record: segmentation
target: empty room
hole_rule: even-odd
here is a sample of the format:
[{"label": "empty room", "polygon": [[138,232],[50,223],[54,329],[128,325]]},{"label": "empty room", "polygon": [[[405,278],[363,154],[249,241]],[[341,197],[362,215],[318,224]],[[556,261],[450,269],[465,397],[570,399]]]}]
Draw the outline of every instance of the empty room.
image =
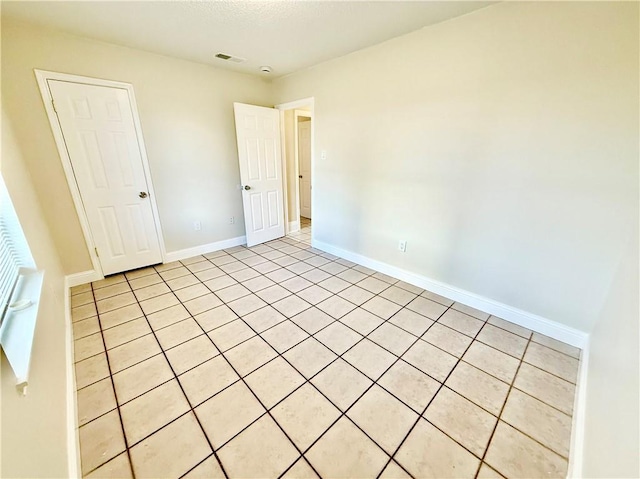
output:
[{"label": "empty room", "polygon": [[640,312],[639,308],[640,6],[638,2],[296,1],[150,1],[1,1],[0,322],[1,376],[0,477],[20,478],[640,478]]}]

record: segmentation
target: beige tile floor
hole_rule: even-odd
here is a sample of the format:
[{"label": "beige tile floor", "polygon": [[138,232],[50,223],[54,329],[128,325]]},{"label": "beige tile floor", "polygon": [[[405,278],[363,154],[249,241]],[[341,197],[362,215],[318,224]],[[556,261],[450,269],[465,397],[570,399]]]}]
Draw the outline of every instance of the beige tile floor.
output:
[{"label": "beige tile floor", "polygon": [[311,220],[304,217],[300,217],[300,230],[296,232],[288,234],[290,238],[298,240],[300,242],[310,245],[311,243]]},{"label": "beige tile floor", "polygon": [[252,248],[237,247],[182,261],[116,275],[71,291],[82,471],[84,477],[252,477],[385,477],[445,477],[468,478],[564,477],[567,469],[573,405],[580,350],[395,279],[310,247],[310,223],[298,234]]}]

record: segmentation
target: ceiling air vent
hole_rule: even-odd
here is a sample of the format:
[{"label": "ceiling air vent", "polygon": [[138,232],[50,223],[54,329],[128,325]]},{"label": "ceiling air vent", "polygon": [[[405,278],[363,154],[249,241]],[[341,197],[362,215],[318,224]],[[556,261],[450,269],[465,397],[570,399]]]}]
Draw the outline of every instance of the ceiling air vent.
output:
[{"label": "ceiling air vent", "polygon": [[243,58],[236,57],[223,53],[216,53],[215,57],[223,60],[232,62],[237,63],[241,63],[245,61],[245,59]]}]

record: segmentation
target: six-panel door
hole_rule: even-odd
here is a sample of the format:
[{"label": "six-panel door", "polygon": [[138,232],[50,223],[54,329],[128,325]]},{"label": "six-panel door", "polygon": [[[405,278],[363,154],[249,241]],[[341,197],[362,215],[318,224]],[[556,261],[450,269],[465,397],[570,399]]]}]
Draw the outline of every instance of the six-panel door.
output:
[{"label": "six-panel door", "polygon": [[121,88],[90,85],[65,81],[48,80],[49,89],[51,93],[89,225],[103,271],[106,275],[162,262],[161,250],[142,162],[141,149],[138,139],[132,112],[132,107],[127,90]]},{"label": "six-panel door", "polygon": [[284,208],[282,192],[282,170],[280,144],[280,129],[279,112],[275,109],[235,103],[234,107],[239,161],[246,232],[247,245],[251,246],[284,236]]}]

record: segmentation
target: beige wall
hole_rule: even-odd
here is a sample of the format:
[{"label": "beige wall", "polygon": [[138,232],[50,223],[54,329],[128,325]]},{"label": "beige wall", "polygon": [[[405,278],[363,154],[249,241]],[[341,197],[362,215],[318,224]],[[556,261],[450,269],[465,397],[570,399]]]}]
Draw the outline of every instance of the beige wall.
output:
[{"label": "beige wall", "polygon": [[[2,168],[37,261],[47,271],[41,318],[38,323],[29,397],[18,398],[4,358],[2,365],[2,476],[66,476],[62,268],[67,274],[91,268],[32,71],[40,68],[134,83],[168,250],[177,250],[243,234],[232,102],[270,104],[315,97],[314,236],[327,243],[371,257],[585,331],[593,331],[589,378],[585,474],[589,476],[633,475],[639,466],[624,451],[637,449],[637,315],[637,228],[638,206],[638,3],[503,3],[417,32],[276,81],[273,89],[261,80],[201,65],[13,24],[2,19],[2,94],[16,137],[3,123]],[[397,252],[398,239],[408,240],[407,254]],[[191,222],[202,220],[203,232],[193,232]],[[623,255],[631,237],[633,254]],[[232,214],[238,219],[235,226],[227,225]],[[57,261],[55,249],[59,249],[64,269]],[[327,150],[327,160],[320,160],[320,150]],[[619,398],[612,413],[612,397]]]},{"label": "beige wall", "polygon": [[[244,228],[233,114],[233,101],[269,106],[271,86],[260,78],[226,71],[203,65],[22,25],[2,18],[2,90],[7,113],[14,123],[17,141],[20,145],[55,243],[60,253],[64,269],[67,274],[90,270],[91,264],[33,72],[34,68],[128,82],[134,85],[167,251],[170,252],[244,235]],[[201,221],[202,231],[193,231],[193,221]],[[228,224],[231,216],[236,218],[235,224]]]},{"label": "beige wall", "polygon": [[586,422],[583,476],[589,478],[640,478],[640,382],[640,371],[638,359],[640,355],[639,338],[639,306],[638,293],[640,286],[638,276],[638,266],[639,262],[637,224],[636,220],[636,231],[629,242],[611,286],[603,309],[591,335],[591,341],[587,385]]},{"label": "beige wall", "polygon": [[27,396],[21,396],[16,388],[16,378],[3,352],[1,358],[1,421],[0,476],[5,478],[68,477],[66,422],[66,352],[65,345],[64,278],[62,269],[33,184],[24,163],[22,153],[15,140],[10,123],[3,112],[2,119],[2,157],[0,168],[37,266],[44,271],[44,282],[37,321],[30,370]]},{"label": "beige wall", "polygon": [[[594,325],[630,229],[630,220],[638,216],[638,3],[505,2],[407,35],[275,81],[276,104],[311,96],[315,97],[314,237],[321,241],[379,260],[587,332]],[[405,254],[396,249],[400,238],[408,241]],[[320,160],[320,150],[327,150],[327,160]]]}]

